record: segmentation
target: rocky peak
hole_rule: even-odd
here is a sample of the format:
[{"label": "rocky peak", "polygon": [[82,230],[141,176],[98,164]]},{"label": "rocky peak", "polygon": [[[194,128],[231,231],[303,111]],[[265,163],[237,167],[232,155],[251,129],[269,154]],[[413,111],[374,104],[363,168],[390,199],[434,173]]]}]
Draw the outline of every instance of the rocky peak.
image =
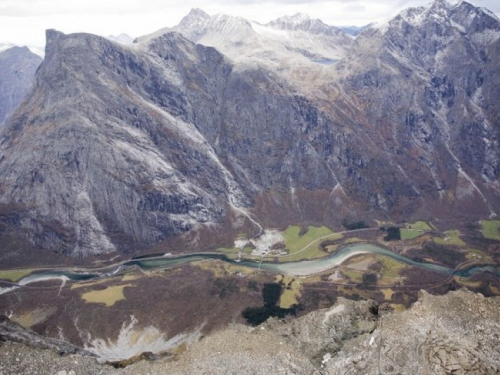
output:
[{"label": "rocky peak", "polygon": [[274,21],[269,22],[267,25],[274,28],[284,30],[298,31],[299,30],[309,32],[315,34],[322,34],[331,35],[344,34],[344,31],[336,27],[328,25],[319,19],[312,19],[306,14],[302,13],[298,13],[291,16],[287,16],[281,17]]},{"label": "rocky peak", "polygon": [[469,3],[464,1],[462,1],[450,10],[450,16],[452,21],[456,24],[461,26],[464,32],[472,34],[488,32],[496,35],[497,40],[500,36],[500,20],[496,15],[485,8],[476,7]]},{"label": "rocky peak", "polygon": [[31,87],[34,80],[35,71],[42,61],[41,57],[31,52],[29,48],[25,46],[21,47],[14,46],[0,52],[0,130],[4,122],[9,117],[22,101]]},{"label": "rocky peak", "polygon": [[209,15],[205,12],[202,10],[198,8],[193,8],[188,14],[184,19],[206,19],[210,18],[210,15]]},{"label": "rocky peak", "polygon": [[185,17],[183,17],[179,24],[176,28],[181,29],[188,29],[194,32],[197,28],[200,33],[206,23],[211,17],[211,16],[206,13],[202,10],[197,8],[193,8]]}]

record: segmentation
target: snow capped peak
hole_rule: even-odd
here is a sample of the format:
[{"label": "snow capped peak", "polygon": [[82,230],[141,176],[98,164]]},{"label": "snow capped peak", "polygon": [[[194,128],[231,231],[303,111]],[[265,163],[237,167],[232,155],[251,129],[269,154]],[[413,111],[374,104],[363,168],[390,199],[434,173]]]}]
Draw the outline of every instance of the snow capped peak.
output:
[{"label": "snow capped peak", "polygon": [[298,13],[291,16],[287,16],[281,17],[274,21],[269,22],[266,26],[276,29],[283,30],[299,31],[303,31],[314,34],[323,34],[332,36],[333,35],[345,34],[343,31],[336,27],[328,25],[319,19],[312,19],[307,15],[302,13]]},{"label": "snow capped peak", "polygon": [[253,33],[253,31],[250,22],[243,18],[222,14],[218,14],[208,19],[206,27],[213,32],[218,31],[222,34],[226,34],[226,36],[231,37],[231,33],[234,32],[240,33],[242,32],[249,33]]},{"label": "snow capped peak", "polygon": [[302,13],[297,13],[291,16],[284,16],[279,18],[274,22],[279,22],[297,25],[301,24],[307,21],[310,21],[310,17],[306,14]]},{"label": "snow capped peak", "polygon": [[[277,28],[292,30],[299,29],[305,25],[309,26],[313,21],[307,14],[301,13],[297,13],[291,16],[287,15],[270,22],[268,25]],[[313,20],[316,21],[322,22],[319,20]]]},{"label": "snow capped peak", "polygon": [[453,37],[457,31],[463,35],[467,35],[474,38],[478,43],[482,40],[487,41],[496,40],[500,39],[500,21],[498,17],[487,9],[477,7],[465,1],[461,1],[453,4],[451,4],[445,0],[436,0],[425,7],[424,6],[406,9],[401,12],[395,17],[382,25],[375,28],[378,33],[385,35],[388,33],[393,36],[398,35],[402,32],[406,35],[410,32],[411,28],[415,28],[419,32],[423,32],[426,36],[440,39]]},{"label": "snow capped peak", "polygon": [[451,5],[445,0],[436,0],[431,4],[430,8],[433,9],[446,9],[450,8]]},{"label": "snow capped peak", "polygon": [[202,10],[198,8],[192,8],[186,17],[194,17],[207,19],[210,18],[210,15],[209,15],[205,12]]},{"label": "snow capped peak", "polygon": [[134,38],[130,37],[129,35],[125,33],[121,33],[121,34],[117,36],[111,35],[107,36],[106,38],[112,41],[119,43],[119,44],[128,45],[133,43]]},{"label": "snow capped peak", "polygon": [[408,8],[404,10],[392,20],[388,22],[391,24],[395,19],[398,23],[401,19],[414,26],[419,27],[425,23],[430,20],[443,24],[450,24],[450,19],[453,6],[445,0],[435,0],[427,5],[414,8]]},{"label": "snow capped peak", "polygon": [[183,29],[201,27],[212,17],[202,10],[197,8],[193,8],[185,17],[184,16],[177,27]]}]

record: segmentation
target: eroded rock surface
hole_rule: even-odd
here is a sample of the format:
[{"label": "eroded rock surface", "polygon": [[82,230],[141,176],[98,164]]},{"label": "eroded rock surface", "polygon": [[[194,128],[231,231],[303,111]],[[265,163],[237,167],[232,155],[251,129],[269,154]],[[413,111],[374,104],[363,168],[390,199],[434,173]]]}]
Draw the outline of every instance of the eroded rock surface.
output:
[{"label": "eroded rock surface", "polygon": [[378,313],[375,303],[368,301],[353,302],[340,298],[337,304],[328,309],[319,310],[297,319],[285,322],[271,320],[256,328],[236,325],[210,335],[191,345],[185,353],[172,358],[153,361],[141,361],[122,369],[97,364],[94,359],[72,356],[59,358],[56,353],[8,342],[0,345],[0,373],[28,374],[31,368],[37,368],[41,374],[57,373],[56,370],[73,371],[77,374],[99,373],[106,374],[143,374],[152,373],[185,374],[230,373],[247,374],[378,374],[495,374],[500,370],[500,354],[497,349],[500,332],[500,298],[489,298],[464,290],[459,290],[443,296],[434,296],[422,291],[418,302],[402,314],[380,309],[385,313]]}]

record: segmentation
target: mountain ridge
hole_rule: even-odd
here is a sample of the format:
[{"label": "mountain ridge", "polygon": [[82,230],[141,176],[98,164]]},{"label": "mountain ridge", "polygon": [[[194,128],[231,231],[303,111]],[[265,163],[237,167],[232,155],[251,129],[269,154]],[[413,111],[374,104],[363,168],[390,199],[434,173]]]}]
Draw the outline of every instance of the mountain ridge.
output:
[{"label": "mountain ridge", "polygon": [[[46,56],[37,74],[35,87],[2,135],[0,143],[0,201],[8,214],[2,214],[3,234],[19,233],[40,248],[80,256],[145,249],[192,230],[221,225],[229,238],[242,230],[254,234],[264,228],[304,222],[339,226],[344,219],[363,215],[368,221],[387,216],[401,220],[424,216],[481,218],[499,213],[498,107],[497,40],[481,36],[497,32],[498,22],[464,3],[456,7],[443,7],[445,24],[432,7],[405,11],[421,15],[423,21],[411,26],[400,13],[383,28],[368,28],[354,40],[344,59],[333,65],[316,64],[297,50],[278,56],[272,65],[262,60],[261,40],[249,21],[221,15],[212,17],[196,10],[187,17],[211,25],[197,36],[211,41],[207,47],[171,30],[137,39],[133,45],[123,46],[89,34],[65,34],[48,30]],[[211,46],[219,38],[214,30],[233,35],[221,45]],[[297,56],[298,65],[279,66],[285,56]],[[464,51],[475,68],[461,62]],[[196,244],[187,237],[188,246],[198,249]],[[466,36],[451,21],[467,30]]]}]

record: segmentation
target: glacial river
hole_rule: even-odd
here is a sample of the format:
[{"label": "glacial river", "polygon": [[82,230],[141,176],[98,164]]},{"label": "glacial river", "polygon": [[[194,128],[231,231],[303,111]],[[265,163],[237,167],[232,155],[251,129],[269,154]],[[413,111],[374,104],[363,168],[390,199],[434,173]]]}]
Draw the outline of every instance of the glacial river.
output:
[{"label": "glacial river", "polygon": [[360,254],[377,254],[389,257],[397,261],[413,266],[433,271],[447,275],[455,275],[463,277],[467,277],[479,272],[491,272],[500,278],[500,269],[496,266],[472,266],[468,268],[457,270],[435,264],[415,261],[373,244],[364,243],[360,244],[352,244],[344,246],[328,257],[314,260],[283,263],[273,263],[245,260],[239,262],[229,259],[225,254],[211,253],[199,253],[176,256],[163,256],[155,255],[138,257],[110,268],[111,272],[101,273],[93,271],[47,270],[35,272],[23,278],[11,287],[5,288],[0,288],[0,295],[31,283],[48,280],[75,281],[88,280],[112,276],[129,267],[136,266],[144,270],[161,269],[201,260],[217,260],[272,272],[298,276],[310,275],[325,271],[339,265],[351,257]]}]

